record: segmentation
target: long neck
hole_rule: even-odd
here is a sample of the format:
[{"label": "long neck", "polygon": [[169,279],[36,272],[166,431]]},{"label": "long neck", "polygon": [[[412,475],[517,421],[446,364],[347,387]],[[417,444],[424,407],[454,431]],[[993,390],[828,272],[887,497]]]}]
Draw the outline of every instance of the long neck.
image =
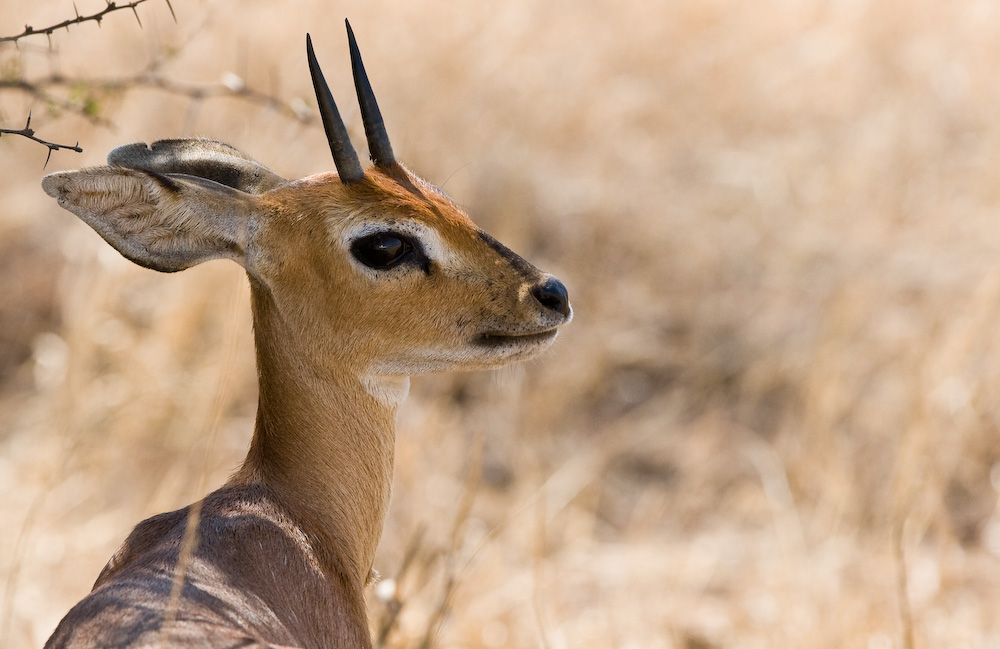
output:
[{"label": "long neck", "polygon": [[[267,290],[251,280],[254,322],[260,390],[256,428],[247,459],[233,481],[264,483],[287,509],[308,538],[326,572],[348,579],[361,589],[368,579],[389,503],[393,465],[397,401],[380,396],[378,388],[385,379],[366,377],[351,367],[317,363],[302,335],[292,330]],[[399,379],[395,388],[404,391],[409,379]]]}]

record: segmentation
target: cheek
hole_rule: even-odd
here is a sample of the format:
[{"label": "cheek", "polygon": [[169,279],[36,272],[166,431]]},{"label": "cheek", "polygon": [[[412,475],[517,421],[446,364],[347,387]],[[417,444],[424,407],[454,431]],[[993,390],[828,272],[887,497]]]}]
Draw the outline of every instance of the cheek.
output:
[{"label": "cheek", "polygon": [[377,283],[362,282],[363,286],[351,287],[349,294],[344,294],[337,300],[344,316],[353,323],[351,327],[365,336],[379,336],[387,341],[420,338],[433,333],[436,316],[442,309],[436,292],[426,290],[424,283],[408,277]]},{"label": "cheek", "polygon": [[467,337],[481,318],[481,298],[467,285],[450,278],[431,275],[397,293],[380,295],[372,305],[372,311],[377,319],[373,324],[371,331],[385,331],[383,342],[389,348],[399,348],[408,344],[416,348],[437,347],[456,344]]}]

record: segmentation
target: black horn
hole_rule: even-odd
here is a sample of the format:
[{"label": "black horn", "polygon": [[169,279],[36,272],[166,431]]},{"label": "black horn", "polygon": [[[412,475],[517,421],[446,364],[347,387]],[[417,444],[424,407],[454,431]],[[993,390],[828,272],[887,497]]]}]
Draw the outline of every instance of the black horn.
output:
[{"label": "black horn", "polygon": [[344,183],[351,183],[359,181],[364,177],[364,172],[357,154],[350,140],[345,126],[315,56],[309,34],[307,34],[307,59],[322,121],[340,179]]},{"label": "black horn", "polygon": [[382,168],[389,168],[395,166],[396,162],[380,111],[365,70],[350,23],[345,20],[348,34],[353,74],[371,158],[375,165]]}]

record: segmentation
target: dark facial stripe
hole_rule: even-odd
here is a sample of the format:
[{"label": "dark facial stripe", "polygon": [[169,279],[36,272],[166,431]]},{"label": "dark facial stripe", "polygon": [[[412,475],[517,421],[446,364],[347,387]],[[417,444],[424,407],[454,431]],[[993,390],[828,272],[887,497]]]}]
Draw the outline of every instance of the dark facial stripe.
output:
[{"label": "dark facial stripe", "polygon": [[483,230],[479,230],[478,233],[480,238],[510,264],[516,271],[527,279],[532,280],[536,278],[539,274],[538,270],[531,264],[498,241]]}]

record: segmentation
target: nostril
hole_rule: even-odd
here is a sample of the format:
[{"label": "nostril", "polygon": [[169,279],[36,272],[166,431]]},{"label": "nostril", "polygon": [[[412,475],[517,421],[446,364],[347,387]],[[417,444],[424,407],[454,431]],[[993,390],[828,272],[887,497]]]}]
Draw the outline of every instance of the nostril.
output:
[{"label": "nostril", "polygon": [[532,293],[535,297],[543,306],[564,316],[568,316],[570,312],[568,292],[564,284],[553,276],[542,283],[533,287]]}]

